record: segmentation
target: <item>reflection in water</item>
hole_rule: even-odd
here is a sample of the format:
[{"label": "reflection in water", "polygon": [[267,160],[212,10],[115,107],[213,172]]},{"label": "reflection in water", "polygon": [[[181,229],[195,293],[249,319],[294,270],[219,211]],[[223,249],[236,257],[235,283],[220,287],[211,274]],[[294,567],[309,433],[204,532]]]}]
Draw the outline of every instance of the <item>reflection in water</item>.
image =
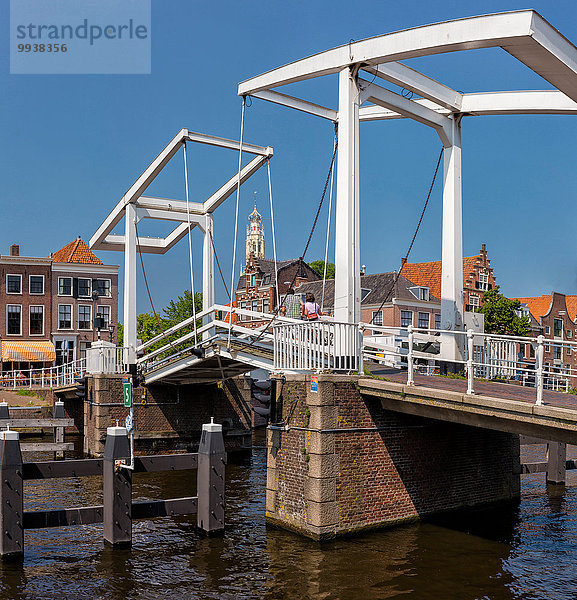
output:
[{"label": "reflection in water", "polygon": [[[318,544],[284,531],[264,527],[265,452],[262,447],[242,463],[229,465],[227,477],[228,509],[226,534],[222,537],[202,537],[196,532],[194,516],[135,522],[133,548],[118,551],[102,545],[102,526],[26,531],[26,557],[22,563],[0,565],[0,598],[5,599],[202,599],[299,599],[377,600],[410,596],[417,599],[572,600],[577,597],[577,560],[577,473],[570,471],[567,486],[545,487],[542,475],[523,477],[521,502],[516,506],[463,514],[323,544]],[[26,509],[101,503],[101,478],[87,478],[26,483]],[[134,499],[194,495],[195,472],[136,475],[134,481]],[[542,460],[543,447],[536,446],[526,449],[528,460]]]}]

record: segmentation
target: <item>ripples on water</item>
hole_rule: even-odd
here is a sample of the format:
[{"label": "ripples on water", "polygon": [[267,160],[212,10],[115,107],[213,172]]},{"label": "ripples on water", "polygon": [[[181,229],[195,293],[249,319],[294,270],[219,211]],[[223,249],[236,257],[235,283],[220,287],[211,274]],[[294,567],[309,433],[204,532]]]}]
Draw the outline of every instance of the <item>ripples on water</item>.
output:
[{"label": "ripples on water", "polygon": [[[112,550],[103,546],[101,525],[26,531],[25,538],[26,555],[22,565],[2,564],[0,599],[218,599],[222,600],[263,599],[375,600],[411,597],[419,599],[514,599],[574,600],[577,596],[577,473],[569,472],[567,489],[545,489],[543,474],[522,477],[522,498],[519,506],[394,529],[319,545],[286,532],[266,528],[264,522],[265,450],[261,447],[255,450],[253,457],[238,465],[229,465],[227,476],[228,509],[226,534],[220,538],[203,538],[196,533],[194,517],[168,518],[134,522],[132,550]],[[25,483],[26,510],[101,503],[100,477]],[[194,494],[195,471],[134,476],[134,499],[184,496]],[[528,460],[542,460],[543,446],[527,447]]]}]

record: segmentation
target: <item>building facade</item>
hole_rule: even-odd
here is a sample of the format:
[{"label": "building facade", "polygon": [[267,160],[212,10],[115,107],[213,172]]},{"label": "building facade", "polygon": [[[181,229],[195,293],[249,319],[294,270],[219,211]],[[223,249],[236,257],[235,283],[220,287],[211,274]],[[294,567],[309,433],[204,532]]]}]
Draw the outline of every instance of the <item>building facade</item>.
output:
[{"label": "building facade", "polygon": [[[299,259],[276,261],[264,258],[265,242],[261,216],[257,210],[255,201],[254,211],[248,217],[250,223],[247,227],[246,250],[246,266],[242,268],[235,293],[235,299],[234,304],[237,308],[270,314],[274,312],[291,285],[297,287],[306,281],[316,281],[321,278],[308,264]],[[236,314],[235,322],[246,327],[254,328],[266,323],[269,319]]]},{"label": "building facade", "polygon": [[[118,267],[105,265],[93,254],[82,240],[79,238],[48,257],[33,257],[21,256],[19,246],[15,244],[11,246],[9,255],[0,257],[0,354],[2,371],[42,368],[82,358],[93,337],[98,335],[97,327],[105,339],[113,339],[113,332],[117,325],[118,313]],[[103,320],[95,319],[100,314]]]},{"label": "building facade", "polygon": [[[478,255],[463,258],[463,303],[465,311],[473,312],[483,304],[483,293],[494,288],[496,283],[491,262],[487,255],[486,244],[483,244]],[[403,263],[401,274],[417,286],[428,287],[432,295],[437,298],[441,298],[441,275],[442,265],[441,261],[417,263]]]}]

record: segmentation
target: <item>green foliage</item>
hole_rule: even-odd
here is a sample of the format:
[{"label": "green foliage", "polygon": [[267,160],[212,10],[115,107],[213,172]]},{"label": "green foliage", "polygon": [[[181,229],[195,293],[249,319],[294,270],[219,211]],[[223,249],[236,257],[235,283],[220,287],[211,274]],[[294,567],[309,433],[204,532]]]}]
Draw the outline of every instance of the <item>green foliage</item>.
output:
[{"label": "green foliage", "polygon": [[499,286],[495,286],[495,288],[484,293],[483,298],[483,306],[476,311],[485,314],[485,332],[506,335],[528,336],[531,330],[529,317],[519,317],[515,311],[519,310],[521,305],[520,300],[510,300],[501,294]]},{"label": "green foliage", "polygon": [[123,324],[119,322],[118,321],[117,328],[117,346],[119,347],[123,347]]},{"label": "green foliage", "polygon": [[[322,279],[324,274],[325,260],[316,260],[308,264]],[[335,267],[334,263],[327,262],[327,270],[326,279],[334,279],[335,275]]]},{"label": "green foliage", "polygon": [[36,393],[30,390],[26,390],[22,389],[16,392],[16,395],[21,396],[32,397],[36,397]]}]

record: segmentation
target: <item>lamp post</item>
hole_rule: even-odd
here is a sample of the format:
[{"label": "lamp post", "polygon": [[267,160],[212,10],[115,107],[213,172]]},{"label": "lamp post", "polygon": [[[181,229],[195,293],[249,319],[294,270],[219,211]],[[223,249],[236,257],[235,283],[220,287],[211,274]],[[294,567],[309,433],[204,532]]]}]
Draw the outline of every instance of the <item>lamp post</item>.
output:
[{"label": "lamp post", "polygon": [[113,334],[115,329],[115,325],[111,323],[108,324],[108,329],[110,337],[110,341],[112,344]]}]

